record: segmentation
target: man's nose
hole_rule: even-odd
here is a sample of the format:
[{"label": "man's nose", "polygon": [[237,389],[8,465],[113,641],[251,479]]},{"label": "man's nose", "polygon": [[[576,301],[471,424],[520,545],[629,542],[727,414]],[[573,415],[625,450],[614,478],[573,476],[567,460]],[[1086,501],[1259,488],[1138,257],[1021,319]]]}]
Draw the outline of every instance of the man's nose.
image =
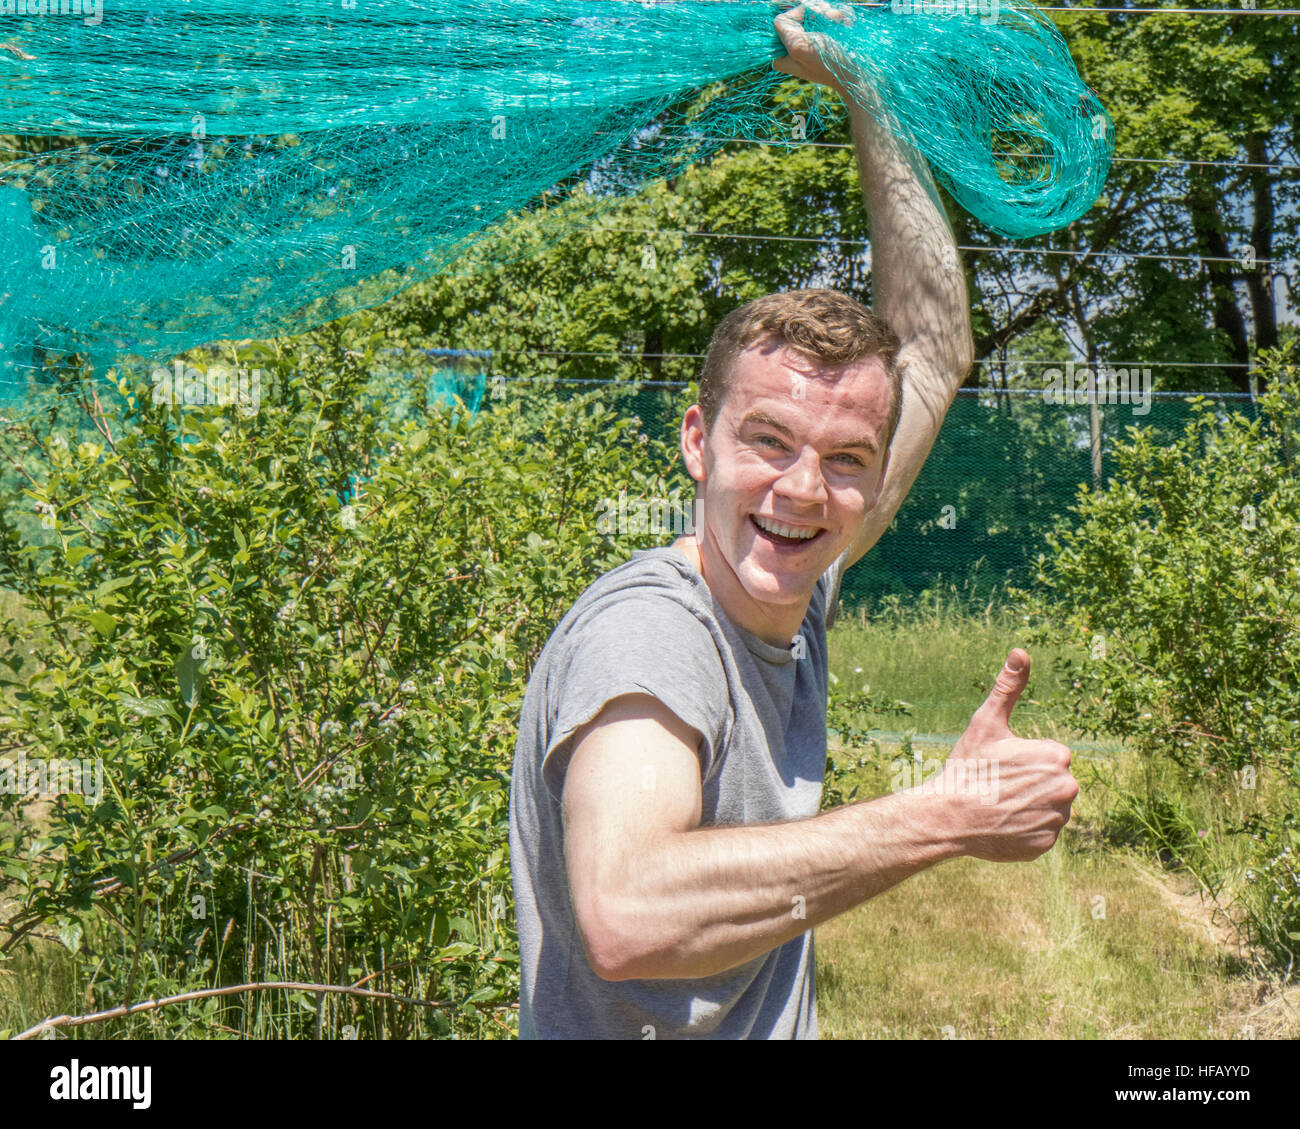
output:
[{"label": "man's nose", "polygon": [[810,448],[805,448],[800,453],[798,458],[777,480],[776,487],[779,492],[793,500],[812,502],[824,502],[827,497],[818,454]]}]

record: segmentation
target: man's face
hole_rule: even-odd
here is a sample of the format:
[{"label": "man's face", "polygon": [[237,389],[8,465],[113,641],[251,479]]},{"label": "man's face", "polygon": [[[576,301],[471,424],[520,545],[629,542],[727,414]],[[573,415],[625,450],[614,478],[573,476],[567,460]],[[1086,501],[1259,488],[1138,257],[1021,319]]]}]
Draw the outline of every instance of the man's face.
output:
[{"label": "man's face", "polygon": [[720,556],[751,599],[761,605],[805,605],[819,577],[854,540],[875,500],[885,467],[884,432],[888,420],[890,388],[884,363],[878,356],[845,366],[823,367],[778,341],[766,340],[753,345],[740,356],[711,433],[705,434],[699,408],[689,411],[683,426],[683,456],[704,500],[702,529],[696,529],[706,561]]}]

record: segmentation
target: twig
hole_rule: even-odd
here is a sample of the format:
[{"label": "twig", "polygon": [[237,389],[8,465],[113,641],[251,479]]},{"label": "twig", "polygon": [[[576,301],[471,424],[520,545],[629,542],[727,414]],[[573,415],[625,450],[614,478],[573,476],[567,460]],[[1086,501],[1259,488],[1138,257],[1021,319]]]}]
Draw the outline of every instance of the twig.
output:
[{"label": "twig", "polygon": [[[354,983],[353,987],[358,987],[363,984],[394,969],[408,966],[419,963],[423,963],[423,959],[415,959],[388,965],[366,976]],[[468,959],[474,959],[482,961],[494,959],[491,954],[480,954],[473,957],[453,957],[455,956],[437,958],[439,962],[449,962]]]},{"label": "twig", "polygon": [[[60,1027],[73,1027],[150,1011],[167,1005],[207,998],[232,995],[252,991],[280,989],[338,993],[369,998],[386,999],[409,1005],[437,1008],[458,1007],[454,1001],[430,1001],[401,996],[386,992],[338,985],[317,984],[291,981],[259,982],[190,992],[161,999],[153,999],[80,1016],[64,1015],[47,1019],[12,1038],[16,1041],[28,1039],[44,1031]],[[519,1004],[489,1004],[476,1001],[472,1006],[493,1010],[518,1008]]]},{"label": "twig", "polygon": [[[0,956],[10,951],[43,920],[50,916],[49,912],[26,908],[1,923],[0,927],[11,934],[9,938],[0,948]],[[177,851],[150,865],[145,873],[151,873],[156,870],[165,862],[174,864],[200,853],[209,846],[234,832],[250,829],[254,824],[246,822],[219,829],[202,845]],[[107,876],[93,881],[90,886],[80,889],[76,893],[91,893],[102,896],[118,891],[124,884],[120,878]]]}]

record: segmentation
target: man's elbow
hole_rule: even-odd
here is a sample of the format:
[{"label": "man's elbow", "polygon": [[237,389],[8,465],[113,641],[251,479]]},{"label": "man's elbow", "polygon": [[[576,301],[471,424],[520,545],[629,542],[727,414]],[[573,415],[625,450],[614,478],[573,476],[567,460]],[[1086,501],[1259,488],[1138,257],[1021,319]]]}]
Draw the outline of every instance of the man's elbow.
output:
[{"label": "man's elbow", "polygon": [[647,978],[655,964],[653,954],[647,950],[645,943],[647,935],[645,930],[629,923],[627,915],[615,913],[611,907],[597,905],[585,914],[578,914],[578,931],[589,966],[600,979],[611,982]]},{"label": "man's elbow", "polygon": [[624,942],[614,934],[598,932],[582,932],[582,944],[590,967],[597,977],[604,981],[613,982],[631,979],[628,969],[630,965]]},{"label": "man's elbow", "polygon": [[975,343],[968,328],[956,340],[952,362],[952,370],[958,385],[963,384],[975,362]]}]

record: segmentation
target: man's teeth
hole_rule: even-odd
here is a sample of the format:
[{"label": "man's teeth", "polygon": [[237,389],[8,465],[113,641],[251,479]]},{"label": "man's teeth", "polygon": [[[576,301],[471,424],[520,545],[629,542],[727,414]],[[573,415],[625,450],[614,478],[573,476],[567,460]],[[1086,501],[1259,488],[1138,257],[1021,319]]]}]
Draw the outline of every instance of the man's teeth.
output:
[{"label": "man's teeth", "polygon": [[806,528],[792,528],[773,522],[761,517],[755,516],[756,523],[764,530],[782,537],[805,540],[815,537],[821,530]]}]

